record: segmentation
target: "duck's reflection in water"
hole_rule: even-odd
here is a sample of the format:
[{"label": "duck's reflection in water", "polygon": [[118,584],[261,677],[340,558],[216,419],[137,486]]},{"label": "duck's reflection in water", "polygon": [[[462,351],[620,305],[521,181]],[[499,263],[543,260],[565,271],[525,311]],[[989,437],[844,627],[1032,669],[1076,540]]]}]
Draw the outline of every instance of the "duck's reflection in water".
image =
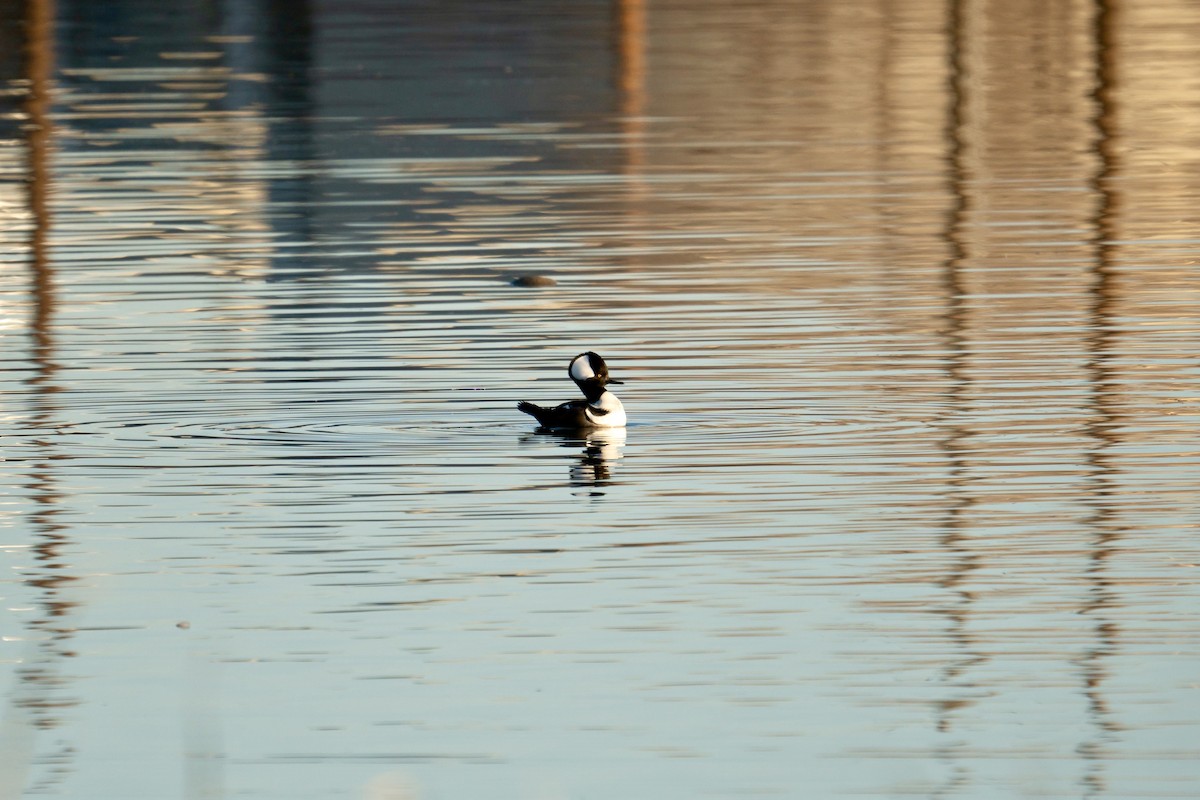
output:
[{"label": "duck's reflection in water", "polygon": [[569,473],[569,485],[588,489],[587,496],[604,496],[603,489],[616,483],[613,477],[615,463],[622,457],[627,434],[626,428],[618,428],[575,430],[568,431],[538,428],[525,439],[530,442],[537,441],[541,437],[548,437],[558,440],[561,447],[579,450],[578,458],[572,461]]}]

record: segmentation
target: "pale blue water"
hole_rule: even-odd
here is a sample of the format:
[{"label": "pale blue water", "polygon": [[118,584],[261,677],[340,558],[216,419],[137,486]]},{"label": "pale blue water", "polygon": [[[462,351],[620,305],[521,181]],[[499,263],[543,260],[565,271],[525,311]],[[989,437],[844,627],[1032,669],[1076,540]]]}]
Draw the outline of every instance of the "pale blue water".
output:
[{"label": "pale blue water", "polygon": [[[0,123],[0,798],[301,798],[1192,797],[1200,784],[1196,526],[1200,523],[1198,141],[1196,10],[1183,3],[1038,8],[997,4],[895,8],[887,3],[470,5],[390,3],[56,3],[52,31],[16,21],[47,7],[34,0],[25,11],[3,3],[4,85]],[[586,349],[606,356],[631,419],[626,431],[588,437],[539,434],[514,403],[569,400],[568,361]],[[553,287],[513,287],[517,275],[550,275]]]}]

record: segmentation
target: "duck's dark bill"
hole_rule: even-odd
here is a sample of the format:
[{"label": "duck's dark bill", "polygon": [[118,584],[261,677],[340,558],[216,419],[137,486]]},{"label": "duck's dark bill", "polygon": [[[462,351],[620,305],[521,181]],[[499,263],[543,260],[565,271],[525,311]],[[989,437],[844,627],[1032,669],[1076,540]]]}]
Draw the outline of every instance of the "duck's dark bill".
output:
[{"label": "duck's dark bill", "polygon": [[623,381],[610,378],[608,378],[606,383],[612,384],[623,385]]}]

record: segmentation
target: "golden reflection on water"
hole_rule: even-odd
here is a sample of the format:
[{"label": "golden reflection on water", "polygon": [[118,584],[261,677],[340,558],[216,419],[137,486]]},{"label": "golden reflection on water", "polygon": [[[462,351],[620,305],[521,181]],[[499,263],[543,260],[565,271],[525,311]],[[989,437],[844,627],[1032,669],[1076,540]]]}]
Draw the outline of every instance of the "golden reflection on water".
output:
[{"label": "golden reflection on water", "polygon": [[[1200,777],[1170,731],[1195,728],[1179,663],[1197,652],[1190,542],[1198,487],[1196,326],[1200,159],[1200,9],[1182,1],[699,4],[624,0],[527,25],[520,12],[479,3],[474,15],[405,16],[371,3],[275,16],[251,3],[216,20],[182,3],[194,30],[90,39],[86,9],[67,2],[59,68],[54,69],[50,4],[34,0],[26,33],[21,136],[4,138],[4,237],[33,280],[0,276],[4,306],[25,313],[28,335],[3,325],[2,389],[25,404],[6,409],[10,481],[29,539],[26,634],[44,643],[16,675],[36,727],[70,729],[88,702],[62,697],[87,575],[134,587],[161,605],[95,596],[88,613],[139,629],[137,640],[104,639],[155,697],[171,696],[146,646],[175,652],[179,630],[196,632],[195,659],[226,667],[230,731],[197,693],[193,783],[254,795],[254,780],[216,766],[227,749],[245,765],[327,768],[306,791],[345,792],[344,764],[402,762],[451,796],[470,796],[471,779],[445,776],[446,763],[593,783],[548,768],[652,757],[691,763],[657,796],[791,791],[799,763],[814,794],[981,796],[1000,791],[1115,797],[1166,792]],[[526,432],[510,408],[515,397],[563,390],[562,357],[593,346],[630,368],[631,428],[614,437],[543,437]],[[273,688],[302,683],[313,707],[260,707],[268,674]],[[510,286],[512,274],[551,274],[557,284],[529,291]],[[102,688],[115,662],[86,660]],[[96,776],[94,754],[62,769]],[[389,786],[384,767],[356,785]],[[866,765],[847,776],[830,755]],[[666,701],[682,721],[644,709]],[[804,724],[829,728],[818,745]]]}]

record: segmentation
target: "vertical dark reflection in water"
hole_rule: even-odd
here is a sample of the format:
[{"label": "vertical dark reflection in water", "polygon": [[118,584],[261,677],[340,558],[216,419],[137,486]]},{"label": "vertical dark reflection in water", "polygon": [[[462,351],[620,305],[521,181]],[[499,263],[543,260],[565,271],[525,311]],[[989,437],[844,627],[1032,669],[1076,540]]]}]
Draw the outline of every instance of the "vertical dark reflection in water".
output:
[{"label": "vertical dark reflection in water", "polygon": [[[314,34],[311,3],[307,0],[267,0],[253,20],[254,47],[266,61],[261,70],[273,78],[265,87],[265,105],[275,116],[268,123],[265,158],[270,162],[291,160],[299,166],[292,176],[271,178],[265,186],[272,229],[297,241],[311,244],[315,238],[313,216],[317,201],[313,171],[316,154],[313,125],[314,114],[311,75]],[[307,266],[312,257],[282,259],[275,252],[271,259],[273,265]],[[244,7],[237,2],[229,4],[230,14]],[[237,33],[248,32],[234,28]]]},{"label": "vertical dark reflection in water", "polygon": [[1115,470],[1108,452],[1117,442],[1116,380],[1108,357],[1115,350],[1113,260],[1116,239],[1115,218],[1120,209],[1114,181],[1118,171],[1116,115],[1117,55],[1115,10],[1108,0],[1097,0],[1094,21],[1095,88],[1093,93],[1096,167],[1091,188],[1096,203],[1092,231],[1093,262],[1088,346],[1090,353],[1086,366],[1091,385],[1092,419],[1084,426],[1093,443],[1086,456],[1092,484],[1092,513],[1084,522],[1093,531],[1086,574],[1090,597],[1082,610],[1093,622],[1094,645],[1079,659],[1088,711],[1097,733],[1080,744],[1079,751],[1087,765],[1081,782],[1085,798],[1102,796],[1107,790],[1105,778],[1106,748],[1119,729],[1105,699],[1104,684],[1108,674],[1104,662],[1117,652],[1120,630],[1111,613],[1118,599],[1114,584],[1107,574],[1107,566],[1121,535],[1109,499],[1118,494],[1113,479]]},{"label": "vertical dark reflection in water", "polygon": [[637,125],[639,130],[643,124],[641,120],[629,119],[643,114],[646,101],[646,48],[647,20],[644,0],[614,0],[615,62],[615,81],[618,94],[618,108],[625,125]]},{"label": "vertical dark reflection in water", "polygon": [[[949,557],[948,570],[939,585],[953,597],[938,613],[945,617],[948,638],[959,655],[942,669],[940,680],[946,694],[935,706],[937,731],[948,734],[954,727],[956,714],[973,702],[962,694],[970,686],[967,671],[987,660],[979,651],[968,626],[974,597],[968,585],[971,573],[978,568],[979,557],[969,545],[967,511],[975,503],[969,492],[970,479],[964,443],[969,434],[965,427],[969,378],[967,370],[969,311],[964,300],[965,290],[962,273],[971,255],[967,229],[971,209],[968,131],[972,76],[966,59],[970,38],[965,0],[951,0],[947,10],[947,45],[949,110],[946,131],[949,189],[952,200],[944,236],[950,252],[942,267],[941,284],[945,306],[942,329],[945,353],[945,371],[950,380],[945,401],[945,414],[952,420],[939,444],[948,462],[947,492],[940,544]],[[957,757],[955,744],[949,743],[939,749],[938,757],[950,765],[949,776],[933,793],[934,797],[950,796],[969,782],[969,771]]]},{"label": "vertical dark reflection in water", "polygon": [[[59,520],[63,498],[56,465],[66,457],[55,444],[60,415],[55,396],[60,390],[55,380],[60,368],[55,355],[54,318],[56,307],[55,276],[48,243],[52,222],[50,202],[54,129],[51,112],[54,59],[53,51],[54,5],[52,0],[28,0],[23,9],[24,28],[23,71],[29,87],[23,106],[27,155],[26,194],[31,230],[28,243],[30,278],[30,359],[34,372],[27,381],[31,411],[28,422],[36,454],[30,461],[27,487],[33,507],[28,521],[33,534],[33,574],[25,581],[35,592],[36,613],[28,624],[29,643],[23,665],[17,672],[16,704],[26,713],[29,724],[43,731],[61,726],[60,711],[76,703],[62,694],[67,680],[62,674],[62,660],[73,656],[69,643],[75,632],[68,620],[77,603],[64,597],[64,588],[74,580],[63,552],[71,544],[67,526]],[[52,782],[64,773],[73,748],[61,743],[44,781]]]},{"label": "vertical dark reflection in water", "polygon": [[[259,74],[269,78],[263,81],[227,80],[221,110],[265,115],[262,147],[253,157],[267,164],[289,165],[262,179],[263,205],[270,228],[284,240],[305,245],[288,249],[286,253],[272,249],[267,259],[275,269],[313,266],[312,244],[316,237],[313,215],[319,204],[314,175],[317,150],[315,142],[312,68],[314,40],[313,10],[310,0],[262,0],[258,2],[225,2],[219,6],[214,27],[224,46],[224,59],[234,75]],[[267,277],[271,281],[281,279],[277,274]],[[235,173],[228,176],[231,182],[238,179]]]},{"label": "vertical dark reflection in water", "polygon": [[[641,216],[640,205],[647,193],[646,183],[642,176],[646,158],[645,150],[646,124],[644,114],[647,97],[647,67],[646,60],[647,38],[647,13],[644,0],[614,0],[614,78],[619,125],[624,141],[621,151],[621,169],[627,179],[625,210],[631,221]],[[635,262],[627,265],[636,268]]]}]

